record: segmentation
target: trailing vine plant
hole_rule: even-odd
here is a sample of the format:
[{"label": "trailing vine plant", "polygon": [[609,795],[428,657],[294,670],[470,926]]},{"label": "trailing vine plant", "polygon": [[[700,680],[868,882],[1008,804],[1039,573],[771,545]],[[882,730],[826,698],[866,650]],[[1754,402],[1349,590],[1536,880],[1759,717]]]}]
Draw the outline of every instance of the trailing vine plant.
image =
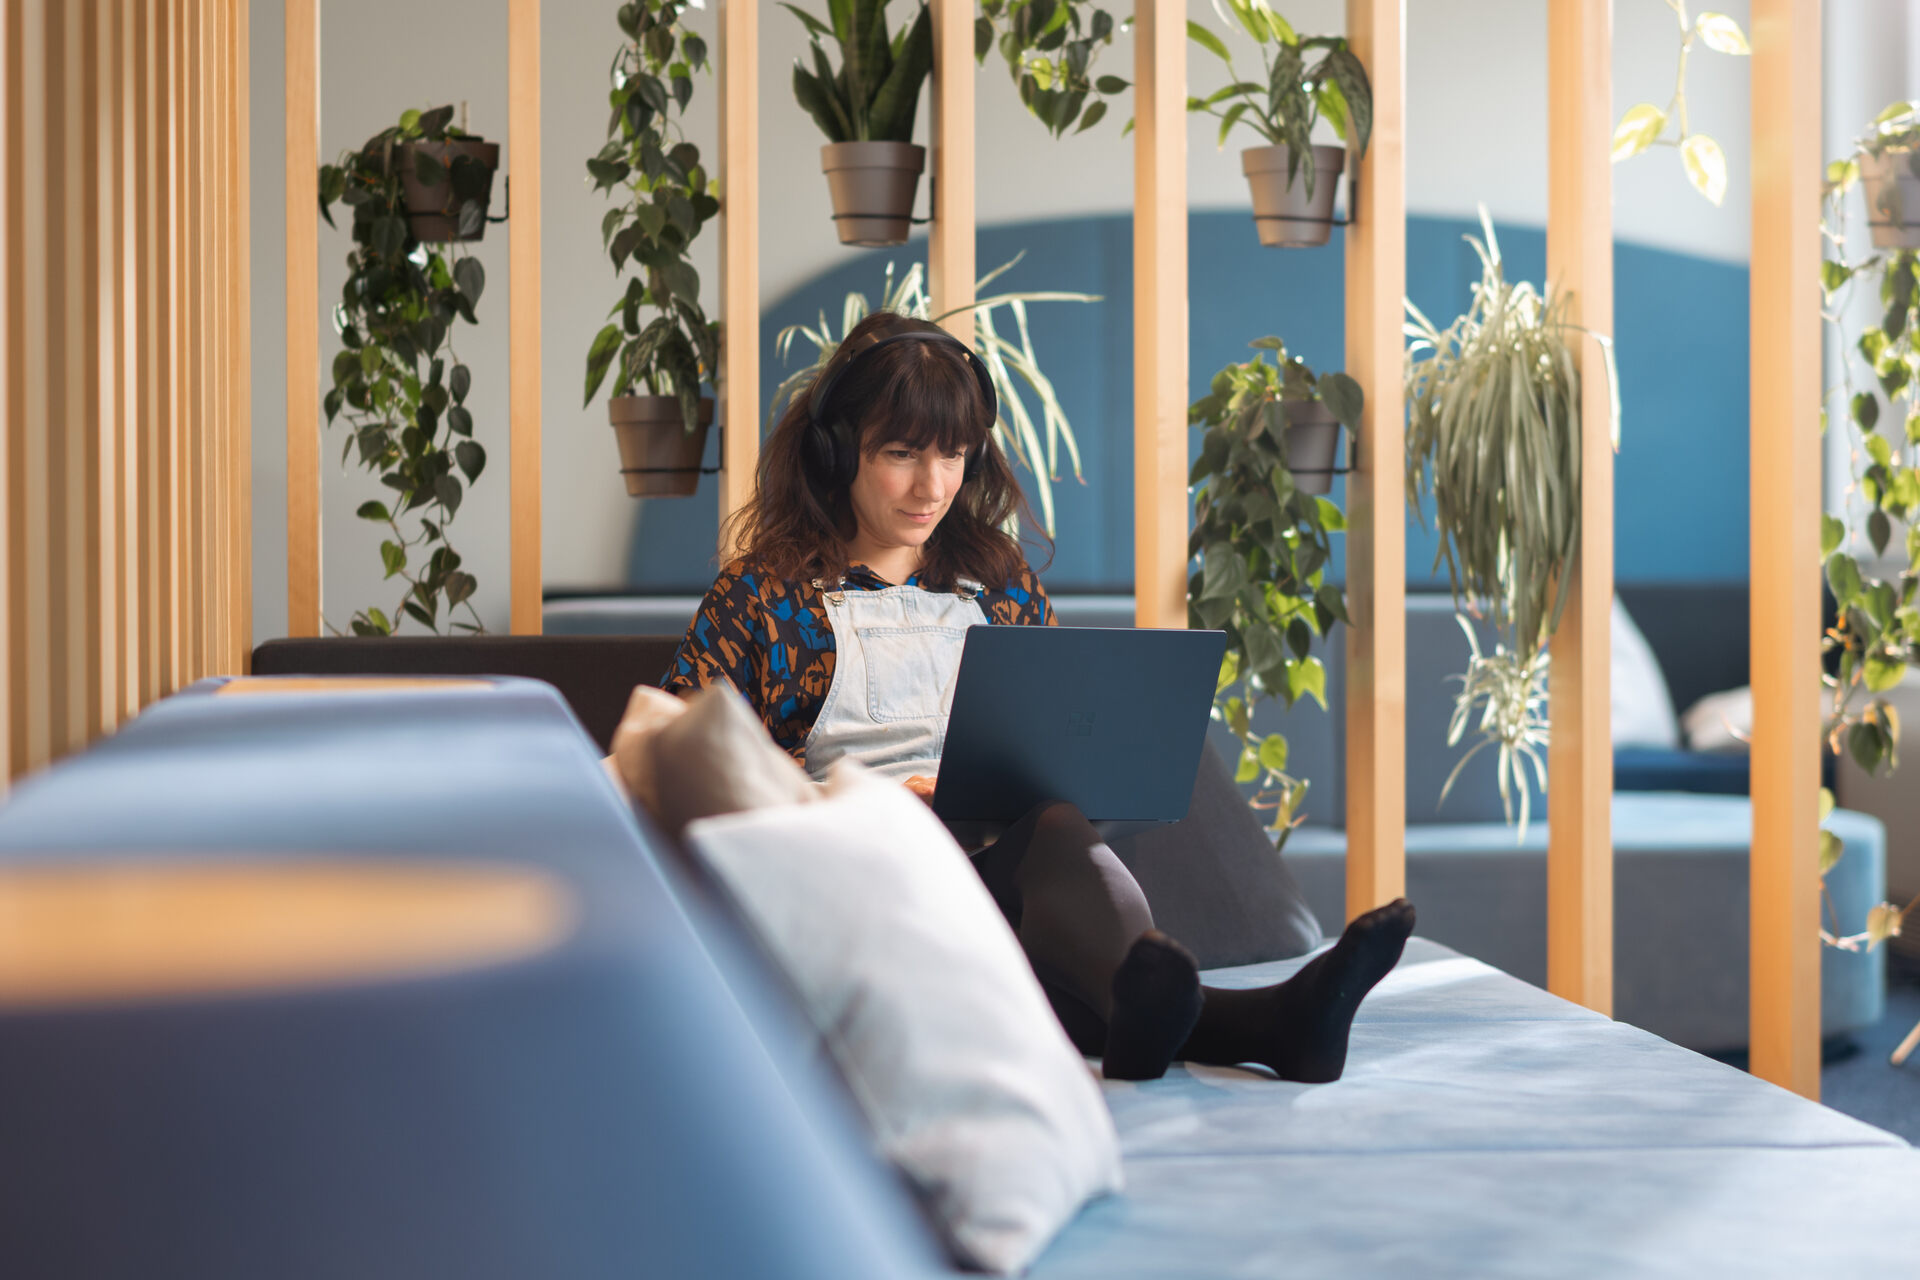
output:
[{"label": "trailing vine plant", "polygon": [[[1910,248],[1874,249],[1855,255],[1846,234],[1846,196],[1861,185],[1861,160],[1893,154],[1909,163],[1920,154],[1920,102],[1896,102],[1879,115],[1848,156],[1828,165],[1824,195],[1823,313],[1841,352],[1839,381],[1829,389],[1821,427],[1827,430],[1836,398],[1851,436],[1847,513],[1865,516],[1856,524],[1833,514],[1822,516],[1822,544],[1826,581],[1837,605],[1837,620],[1822,638],[1831,673],[1823,676],[1827,699],[1823,721],[1824,746],[1836,756],[1846,753],[1869,775],[1897,768],[1900,719],[1888,697],[1920,654],[1920,522],[1920,288],[1920,252]],[[1838,921],[1822,933],[1829,943],[1849,949],[1874,946],[1897,933],[1918,899],[1901,909],[1884,902],[1871,909],[1862,932],[1840,937]],[[1851,330],[1847,304],[1859,289],[1869,290],[1881,319],[1856,333]],[[1823,829],[1820,868],[1823,876],[1842,855],[1840,838]],[[1833,796],[1822,792],[1822,817],[1833,808]]]},{"label": "trailing vine plant", "polygon": [[[1493,226],[1482,207],[1483,242],[1468,236],[1484,267],[1468,310],[1442,331],[1408,301],[1406,387],[1409,415],[1406,462],[1408,499],[1424,523],[1422,495],[1432,494],[1441,544],[1435,562],[1447,566],[1457,613],[1488,618],[1500,636],[1493,653],[1485,655],[1464,616],[1472,654],[1449,730],[1449,746],[1461,741],[1478,710],[1477,741],[1448,776],[1442,800],[1468,761],[1488,746],[1498,750],[1496,775],[1507,821],[1512,822],[1518,793],[1518,836],[1524,838],[1530,815],[1529,766],[1542,793],[1546,787],[1548,642],[1564,610],[1580,535],[1581,374],[1571,348],[1584,331],[1568,320],[1565,296],[1540,294],[1530,283],[1507,283]],[[1610,342],[1590,334],[1600,343],[1609,382],[1613,440],[1618,444],[1618,395]]]},{"label": "trailing vine plant", "polygon": [[1216,372],[1207,394],[1189,407],[1189,424],[1204,431],[1200,455],[1189,471],[1196,515],[1188,555],[1201,557],[1201,568],[1188,581],[1189,625],[1226,630],[1228,643],[1215,691],[1214,718],[1223,721],[1241,743],[1235,781],[1263,783],[1254,805],[1275,811],[1270,830],[1283,842],[1309,786],[1287,774],[1288,744],[1283,734],[1253,733],[1251,715],[1259,700],[1278,697],[1289,708],[1306,695],[1326,706],[1325,667],[1311,647],[1336,621],[1349,622],[1343,591],[1324,580],[1331,553],[1330,535],[1346,530],[1345,514],[1329,499],[1301,491],[1286,463],[1286,403],[1321,400],[1350,431],[1357,431],[1363,402],[1361,387],[1343,372],[1316,375],[1275,336],[1249,344],[1261,354]]},{"label": "trailing vine plant", "polygon": [[[609,66],[611,112],[605,145],[586,165],[597,191],[617,193],[618,202],[602,220],[603,247],[618,274],[631,267],[634,273],[613,309],[619,318],[598,332],[586,356],[585,403],[590,403],[611,369],[614,397],[645,393],[677,397],[686,430],[697,426],[701,384],[718,366],[718,327],[707,319],[699,301],[699,277],[689,258],[691,244],[719,210],[718,187],[703,168],[698,147],[685,139],[682,122],[693,92],[693,73],[710,68],[704,39],[678,25],[691,0],[638,0],[620,5],[616,19],[625,38]],[[643,324],[642,311],[655,313]]]},{"label": "trailing vine plant", "polygon": [[1109,99],[1128,90],[1131,82],[1117,75],[1094,75],[1093,65],[1101,51],[1112,44],[1115,33],[1132,29],[1131,15],[1117,20],[1107,9],[1083,0],[981,0],[975,31],[976,60],[983,63],[996,46],[1004,59],[1023,104],[1057,139],[1078,124],[1074,132],[1086,132],[1107,114]]},{"label": "trailing vine plant", "polygon": [[[352,210],[349,272],[333,321],[344,348],[335,358],[324,408],[329,425],[343,416],[349,431],[341,462],[353,457],[394,493],[390,499],[364,501],[355,514],[388,530],[380,548],[386,580],[402,579],[392,611],[369,605],[351,616],[351,630],[358,635],[390,635],[406,617],[437,633],[443,620],[451,629],[478,632],[485,628],[471,601],[477,584],[447,536],[465,490],[484,470],[486,451],[473,437],[473,418],[465,405],[472,377],[451,343],[456,318],[472,324],[485,281],[482,265],[461,242],[426,244],[413,237],[402,192],[403,146],[468,136],[453,126],[451,105],[426,111],[408,110],[391,126],[319,170],[320,209],[330,226],[335,202]],[[430,188],[449,184],[461,198],[475,189],[474,162],[463,156],[447,167],[423,150],[409,149],[417,178]],[[463,207],[463,225],[479,218],[478,205],[470,200]]]},{"label": "trailing vine plant", "polygon": [[1612,162],[1618,163],[1657,145],[1677,148],[1689,182],[1716,206],[1723,202],[1729,174],[1723,150],[1711,136],[1691,130],[1685,93],[1688,59],[1696,40],[1713,50],[1733,56],[1750,56],[1751,49],[1737,20],[1721,12],[1703,12],[1690,20],[1684,0],[1665,0],[1678,20],[1681,36],[1674,92],[1664,110],[1650,103],[1639,103],[1624,112],[1612,137]]}]

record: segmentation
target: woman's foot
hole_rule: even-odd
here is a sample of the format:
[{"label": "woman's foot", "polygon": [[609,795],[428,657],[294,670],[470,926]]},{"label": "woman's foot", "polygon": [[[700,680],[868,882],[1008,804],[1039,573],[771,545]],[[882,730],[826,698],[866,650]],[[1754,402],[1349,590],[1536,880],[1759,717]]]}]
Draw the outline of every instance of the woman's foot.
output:
[{"label": "woman's foot", "polygon": [[1333,948],[1314,959],[1288,981],[1272,987],[1241,991],[1206,989],[1203,1013],[1180,1055],[1190,1060],[1219,1065],[1258,1062],[1290,1082],[1323,1083],[1339,1079],[1343,1073],[1351,1024],[1362,999],[1397,963],[1416,920],[1413,904],[1401,899],[1354,919]]},{"label": "woman's foot", "polygon": [[1134,941],[1112,981],[1112,1007],[1102,1068],[1105,1078],[1120,1080],[1148,1080],[1163,1077],[1177,1050],[1186,1041],[1201,1011],[1203,1000],[1195,957],[1181,944],[1157,930],[1149,930]]}]

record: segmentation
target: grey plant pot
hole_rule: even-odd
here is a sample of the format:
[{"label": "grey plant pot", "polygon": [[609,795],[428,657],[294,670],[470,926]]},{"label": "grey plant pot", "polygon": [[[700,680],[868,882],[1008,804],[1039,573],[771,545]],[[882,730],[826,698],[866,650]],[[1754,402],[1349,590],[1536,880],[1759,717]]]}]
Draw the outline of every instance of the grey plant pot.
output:
[{"label": "grey plant pot", "polygon": [[1341,424],[1327,407],[1318,401],[1286,401],[1285,406],[1287,426],[1284,445],[1289,468],[1300,491],[1323,496],[1331,491],[1337,457]]},{"label": "grey plant pot", "polygon": [[1890,152],[1874,156],[1861,156],[1859,163],[1873,244],[1877,248],[1920,248],[1920,168],[1920,152]]},{"label": "grey plant pot", "polygon": [[[478,139],[450,139],[441,143],[425,142],[402,144],[397,151],[403,199],[413,236],[423,242],[477,241],[483,238],[493,179],[499,163],[499,145]],[[460,234],[460,215],[466,202],[455,193],[450,175],[446,182],[430,186],[417,179],[413,157],[418,151],[425,151],[450,170],[458,156],[470,156],[482,165],[486,181],[485,189],[477,198],[480,220],[470,234]]]},{"label": "grey plant pot", "polygon": [[1311,149],[1316,172],[1313,195],[1306,196],[1303,174],[1288,184],[1288,147],[1280,146],[1245,148],[1242,153],[1243,170],[1249,181],[1259,243],[1266,247],[1317,247],[1327,244],[1333,224],[1333,209],[1338,177],[1343,170],[1346,154],[1342,147],[1317,145]]},{"label": "grey plant pot", "polygon": [[714,412],[714,399],[704,396],[699,402],[697,425],[692,432],[685,430],[677,397],[628,395],[612,397],[609,402],[609,419],[616,436],[627,493],[634,498],[691,496],[697,489],[706,440]]},{"label": "grey plant pot", "polygon": [[851,245],[883,247],[907,242],[919,178],[925,167],[926,148],[899,142],[845,142],[821,147],[822,166],[827,178],[840,242]]}]

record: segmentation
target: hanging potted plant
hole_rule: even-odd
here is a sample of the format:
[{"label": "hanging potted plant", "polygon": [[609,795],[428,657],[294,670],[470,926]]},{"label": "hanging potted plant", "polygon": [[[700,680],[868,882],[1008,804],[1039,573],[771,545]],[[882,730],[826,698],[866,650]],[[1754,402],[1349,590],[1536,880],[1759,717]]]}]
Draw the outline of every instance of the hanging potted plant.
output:
[{"label": "hanging potted plant", "polygon": [[1289,708],[1303,695],[1325,703],[1325,669],[1311,646],[1336,621],[1347,621],[1343,592],[1323,578],[1331,556],[1330,535],[1346,528],[1344,514],[1299,472],[1293,410],[1303,405],[1328,410],[1351,427],[1358,421],[1363,396],[1358,384],[1341,372],[1314,379],[1301,362],[1288,358],[1280,339],[1268,337],[1251,346],[1276,353],[1277,364],[1260,357],[1226,367],[1214,376],[1208,394],[1189,408],[1190,424],[1205,431],[1201,452],[1190,472],[1196,510],[1189,551],[1201,558],[1201,570],[1188,581],[1189,625],[1227,630],[1228,648],[1217,683],[1214,717],[1224,722],[1241,743],[1237,781],[1264,781],[1255,805],[1275,810],[1271,829],[1284,840],[1308,786],[1287,774],[1287,740],[1280,734],[1258,735],[1251,730],[1252,708],[1263,698],[1279,697]]},{"label": "hanging potted plant", "polygon": [[1077,134],[1094,127],[1108,111],[1108,99],[1125,91],[1131,83],[1121,76],[1093,74],[1093,63],[1104,47],[1111,45],[1116,29],[1132,21],[1127,17],[1117,23],[1110,11],[1082,0],[981,0],[975,32],[976,59],[982,63],[997,44],[1017,87],[1021,102],[1058,139],[1078,122]]},{"label": "hanging potted plant", "polygon": [[[443,618],[453,630],[484,630],[471,601],[477,584],[453,546],[448,532],[463,499],[462,477],[471,486],[487,461],[466,406],[472,375],[453,349],[451,338],[456,317],[472,324],[484,284],[484,270],[454,235],[447,250],[435,249],[415,234],[398,150],[409,142],[443,133],[453,109],[444,106],[430,112],[406,111],[398,123],[319,171],[321,212],[331,226],[334,203],[351,208],[353,249],[335,325],[345,348],[335,357],[324,409],[330,425],[343,415],[351,431],[341,461],[353,456],[391,491],[387,499],[361,503],[356,515],[388,530],[380,550],[386,579],[402,578],[401,595],[390,611],[372,605],[353,614],[350,628],[357,635],[389,635],[408,618],[436,632]],[[428,191],[447,195],[456,170],[443,165]],[[411,533],[402,520],[418,515],[418,530]],[[468,617],[456,621],[452,615],[463,605]],[[415,175],[433,173],[421,163]]]},{"label": "hanging potted plant", "polygon": [[[886,0],[829,0],[830,25],[792,4],[785,5],[805,26],[810,38],[812,70],[796,61],[793,76],[794,97],[830,141],[822,149],[822,167],[827,176],[840,242],[865,246],[899,245],[907,240],[919,177],[925,167],[925,149],[911,143],[921,88],[933,66],[932,16],[923,0],[911,25],[889,38],[885,16]],[[829,38],[838,43],[841,65],[836,72],[820,42]]]},{"label": "hanging potted plant", "polygon": [[[1314,247],[1326,244],[1330,236],[1336,183],[1350,150],[1356,161],[1364,155],[1370,138],[1372,103],[1367,73],[1342,36],[1299,38],[1286,20],[1260,0],[1226,0],[1243,30],[1259,44],[1265,74],[1256,81],[1242,78],[1226,45],[1216,34],[1196,22],[1188,22],[1190,38],[1223,60],[1229,82],[1205,98],[1189,98],[1187,110],[1218,117],[1220,146],[1236,124],[1243,124],[1268,142],[1242,151],[1243,170],[1249,181],[1259,242],[1266,247]],[[1311,137],[1315,123],[1324,118],[1343,146],[1312,145]],[[1317,52],[1320,58],[1309,67],[1306,62]]]},{"label": "hanging potted plant", "polygon": [[606,145],[586,165],[597,190],[615,193],[618,203],[602,220],[603,243],[617,273],[630,272],[624,293],[613,309],[619,315],[596,335],[586,358],[585,402],[590,404],[610,371],[614,374],[609,411],[630,496],[690,496],[697,487],[714,402],[699,392],[718,364],[718,334],[699,304],[699,278],[690,261],[690,247],[708,221],[718,213],[717,187],[702,166],[698,149],[684,137],[681,121],[692,96],[692,74],[708,66],[706,43],[677,24],[689,0],[621,5],[617,19],[625,38],[610,66],[612,112]]},{"label": "hanging potted plant", "polygon": [[[1473,653],[1449,730],[1449,746],[1459,744],[1479,711],[1478,740],[1454,769],[1442,791],[1443,800],[1467,761],[1490,745],[1498,751],[1497,781],[1509,823],[1518,802],[1518,833],[1523,839],[1532,807],[1528,767],[1543,794],[1546,784],[1548,642],[1564,610],[1580,535],[1581,376],[1571,346],[1585,332],[1566,318],[1567,299],[1506,281],[1494,231],[1483,206],[1484,243],[1470,237],[1484,269],[1468,311],[1441,331],[1408,301],[1410,347],[1405,379],[1409,414],[1406,455],[1408,498],[1424,523],[1420,497],[1432,494],[1440,545],[1435,564],[1446,563],[1457,611],[1490,620],[1500,638],[1492,654],[1482,653],[1474,629],[1461,617]],[[1618,439],[1618,395],[1610,343],[1594,334],[1606,364],[1614,441]]]},{"label": "hanging potted plant", "polygon": [[1920,249],[1920,102],[1896,102],[1880,114],[1866,134],[1857,142],[1852,155],[1829,166],[1829,186],[1837,193],[1848,189],[1857,181],[1862,185],[1873,247],[1880,249]]},{"label": "hanging potted plant", "polygon": [[499,146],[451,124],[455,108],[449,105],[425,111],[407,110],[396,125],[372,137],[357,154],[343,156],[338,166],[322,166],[322,207],[343,198],[349,189],[346,174],[354,172],[398,177],[398,206],[404,213],[412,239],[424,243],[479,240],[483,237],[494,174],[498,167]]}]

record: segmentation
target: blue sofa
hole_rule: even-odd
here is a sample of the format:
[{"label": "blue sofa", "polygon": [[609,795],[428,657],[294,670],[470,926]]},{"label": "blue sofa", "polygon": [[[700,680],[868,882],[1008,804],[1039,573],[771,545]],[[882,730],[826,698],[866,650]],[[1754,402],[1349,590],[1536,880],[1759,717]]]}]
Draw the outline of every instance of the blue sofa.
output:
[{"label": "blue sofa", "polygon": [[[26,867],[322,860],[533,867],[564,886],[576,914],[569,934],[542,953],[477,969],[258,992],[0,1010],[0,1274],[34,1275],[890,1278],[949,1274],[934,1234],[871,1144],[781,981],[673,847],[625,804],[598,766],[596,748],[551,688],[502,678],[462,691],[218,697],[211,682],[157,705],[109,740],[21,785],[0,812],[0,878]],[[1345,1079],[1327,1087],[1283,1084],[1246,1070],[1178,1067],[1163,1081],[1105,1086],[1123,1141],[1128,1191],[1089,1206],[1039,1261],[1035,1277],[1794,1275],[1847,1273],[1905,1263],[1920,1157],[1896,1138],[1552,996],[1436,943],[1421,939],[1360,1011]],[[1267,982],[1299,965],[1287,960],[1209,974],[1219,984]]]}]

